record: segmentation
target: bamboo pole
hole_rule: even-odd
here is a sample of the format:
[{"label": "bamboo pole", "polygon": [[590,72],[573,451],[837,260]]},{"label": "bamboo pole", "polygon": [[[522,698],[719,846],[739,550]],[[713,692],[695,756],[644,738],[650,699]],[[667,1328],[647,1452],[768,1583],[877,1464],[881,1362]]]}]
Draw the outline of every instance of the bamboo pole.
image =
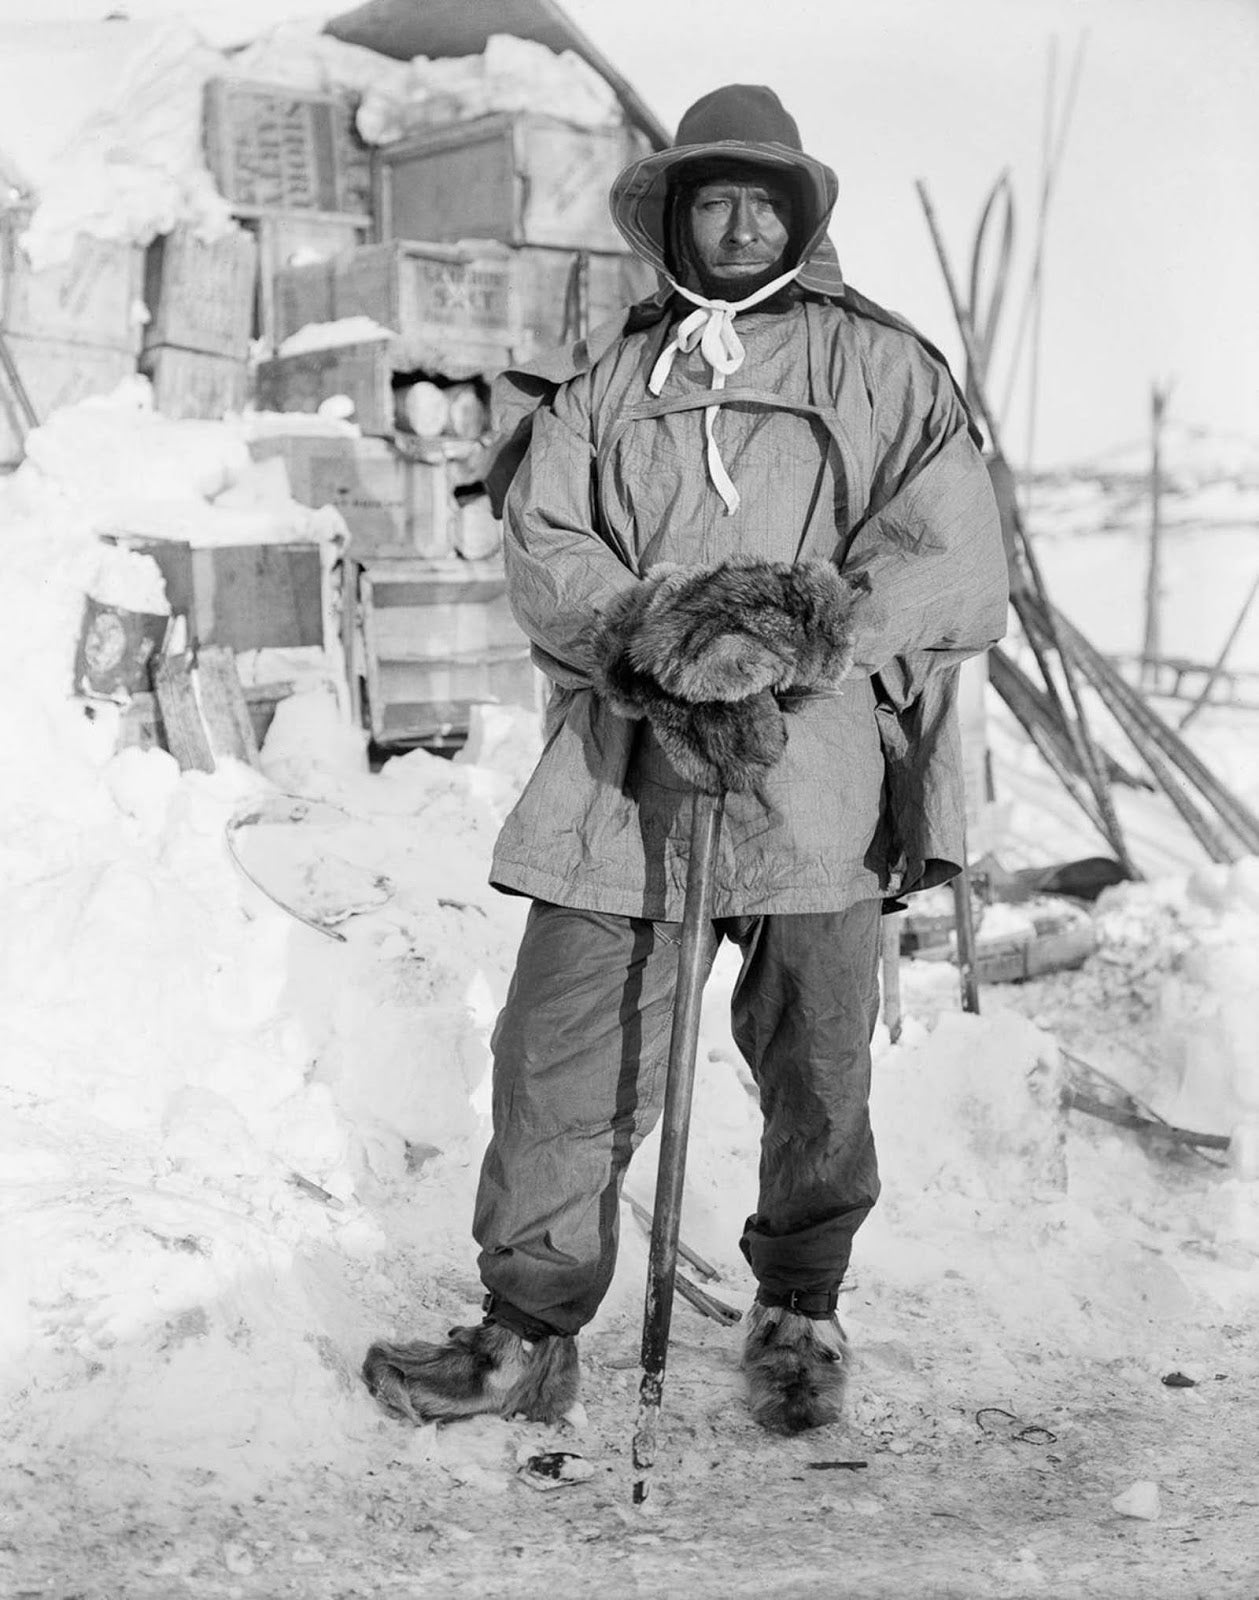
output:
[{"label": "bamboo pole", "polygon": [[1257,574],[1238,615],[1212,667],[1198,696],[1180,720],[1177,728],[1182,732],[1208,701],[1212,689],[1223,673],[1229,656],[1251,609],[1259,593],[1259,574]]},{"label": "bamboo pole", "polygon": [[[1048,222],[1053,195],[1064,161],[1066,144],[1080,82],[1088,34],[1086,29],[1078,41],[1051,159],[1047,165],[1042,163],[1041,186],[1031,272],[1017,323],[1006,390],[1001,409],[1003,421],[1009,415],[1025,337],[1034,312],[1038,318],[1042,298]],[[1057,47],[1051,46],[1050,79],[1054,74],[1053,58]],[[1047,101],[1053,92],[1047,88]]]},{"label": "bamboo pole", "polygon": [[1154,663],[1162,653],[1161,637],[1162,569],[1162,484],[1161,451],[1164,420],[1169,394],[1168,389],[1155,384],[1151,390],[1150,416],[1151,428],[1150,503],[1150,529],[1145,590],[1145,605],[1141,676],[1143,684],[1148,684],[1154,671]]},{"label": "bamboo pole", "polygon": [[1054,736],[1057,725],[1051,730],[1048,718],[1035,698],[1033,686],[998,645],[989,651],[990,679],[995,690],[1027,734],[1038,752],[1102,839],[1106,839],[1106,831],[1100,816],[1076,774],[1069,767]]},{"label": "bamboo pole", "polygon": [[[1105,825],[1106,836],[1122,868],[1133,881],[1142,878],[1129,853],[1105,778],[1101,771],[1074,669],[1052,624],[1058,615],[1048,603],[1047,591],[1035,552],[1016,503],[1010,507],[1020,554],[1036,594],[1041,597],[1051,624],[1049,631],[1076,714],[1075,721],[1066,720],[1081,767]],[[935,212],[924,183],[919,179],[916,186],[933,241],[967,359],[976,374],[975,397],[995,454],[1003,456],[999,428],[987,397],[968,317],[961,303]],[[1022,622],[1027,604],[1027,594],[1016,589],[1012,599]],[[1053,692],[1053,680],[1038,652],[1047,687]]]},{"label": "bamboo pole", "polygon": [[[1132,688],[1107,659],[1060,613],[1056,617],[1059,632],[1100,694],[1106,695],[1108,705],[1130,739],[1132,727],[1145,736],[1199,792],[1220,818],[1237,836],[1251,853],[1259,853],[1259,818],[1218,780],[1178,734],[1160,719],[1138,691]],[[1140,742],[1133,740],[1142,754]]]}]

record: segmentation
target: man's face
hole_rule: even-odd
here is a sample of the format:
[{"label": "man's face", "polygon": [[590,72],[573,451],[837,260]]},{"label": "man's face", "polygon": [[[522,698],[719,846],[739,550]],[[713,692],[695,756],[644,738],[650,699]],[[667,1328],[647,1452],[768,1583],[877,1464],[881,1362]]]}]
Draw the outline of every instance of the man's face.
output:
[{"label": "man's face", "polygon": [[792,199],[787,187],[766,174],[746,173],[704,184],[693,193],[688,211],[692,253],[705,292],[710,298],[743,299],[782,272],[794,219]]}]

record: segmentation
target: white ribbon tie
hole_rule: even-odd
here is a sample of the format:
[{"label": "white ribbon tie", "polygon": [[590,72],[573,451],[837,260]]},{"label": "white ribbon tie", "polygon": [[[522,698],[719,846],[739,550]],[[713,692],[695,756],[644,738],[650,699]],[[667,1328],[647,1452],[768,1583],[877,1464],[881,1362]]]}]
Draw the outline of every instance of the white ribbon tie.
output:
[{"label": "white ribbon tie", "polygon": [[[681,322],[655,364],[648,381],[649,392],[659,397],[679,351],[689,355],[697,346],[713,374],[711,386],[715,391],[725,387],[726,378],[741,367],[746,352],[733,323],[735,316],[772,296],[796,277],[801,268],[797,265],[739,302],[706,299],[669,279],[674,289],[698,308]],[[719,406],[705,407],[704,419],[709,477],[731,515],[738,509],[741,499],[722,461],[714,435],[714,425]]]}]

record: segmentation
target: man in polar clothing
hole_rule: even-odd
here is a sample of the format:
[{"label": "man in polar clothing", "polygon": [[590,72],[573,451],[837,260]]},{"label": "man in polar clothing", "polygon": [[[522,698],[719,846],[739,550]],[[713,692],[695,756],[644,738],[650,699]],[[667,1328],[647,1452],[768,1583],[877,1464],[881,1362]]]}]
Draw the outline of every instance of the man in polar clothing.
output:
[{"label": "man in polar clothing", "polygon": [[826,230],[838,189],[834,172],[803,152],[796,125],[770,89],[733,84],[704,97],[683,116],[675,145],[630,165],[612,187],[611,210],[630,246],[660,274],[661,293],[526,381],[531,439],[505,500],[506,563],[513,607],[552,686],[544,754],[495,847],[493,883],[533,900],[513,982],[494,1037],[493,1127],[474,1217],[487,1320],[441,1344],[373,1345],[364,1376],[385,1404],[415,1418],[495,1411],[555,1419],[577,1399],[576,1334],[593,1317],[614,1275],[621,1178],[661,1109],[695,790],[727,794],[707,955],[729,938],[744,959],[733,999],[733,1034],[759,1088],[765,1122],[757,1203],[740,1243],[759,1287],[743,1351],[753,1414],[768,1428],[790,1431],[834,1420],[850,1355],[834,1309],[856,1234],[880,1190],[868,1106],[881,911],[900,895],[948,880],[963,862],[963,793],[955,700],[958,663],[995,642],[1006,626],[1007,575],[997,515],[969,417],[940,356],[907,325],[844,285]]}]

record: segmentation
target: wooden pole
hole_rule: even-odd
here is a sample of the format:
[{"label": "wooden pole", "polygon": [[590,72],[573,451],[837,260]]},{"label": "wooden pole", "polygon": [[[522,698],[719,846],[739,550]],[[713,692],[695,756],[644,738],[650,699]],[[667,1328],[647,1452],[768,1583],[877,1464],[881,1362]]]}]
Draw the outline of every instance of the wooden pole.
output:
[{"label": "wooden pole", "polygon": [[655,1462],[658,1423],[664,1383],[679,1246],[680,1219],[702,997],[708,959],[707,948],[713,883],[724,798],[697,793],[694,802],[690,849],[664,1107],[644,1314],[639,1412],[632,1451],[635,1474],[633,1502],[640,1505],[647,1499],[651,1472]]},{"label": "wooden pole", "polygon": [[976,1014],[980,1012],[977,953],[969,870],[963,846],[963,868],[952,881],[962,1008],[967,1013]]},{"label": "wooden pole", "polygon": [[[1100,693],[1105,689],[1112,712],[1130,738],[1133,727],[1164,755],[1214,809],[1218,817],[1240,838],[1249,853],[1259,853],[1259,816],[1221,783],[1178,734],[1168,726],[1104,656],[1060,613],[1056,619],[1059,634]],[[1132,740],[1141,753],[1141,742]]]},{"label": "wooden pole", "polygon": [[900,957],[900,941],[903,912],[886,913],[882,920],[881,972],[882,976],[882,1013],[891,1044],[899,1043],[903,1027]]},{"label": "wooden pole", "polygon": [[1161,448],[1163,426],[1169,390],[1156,384],[1151,389],[1150,531],[1145,592],[1145,606],[1142,657],[1142,682],[1149,683],[1155,673],[1157,660],[1162,654],[1161,621],[1162,493]]}]

